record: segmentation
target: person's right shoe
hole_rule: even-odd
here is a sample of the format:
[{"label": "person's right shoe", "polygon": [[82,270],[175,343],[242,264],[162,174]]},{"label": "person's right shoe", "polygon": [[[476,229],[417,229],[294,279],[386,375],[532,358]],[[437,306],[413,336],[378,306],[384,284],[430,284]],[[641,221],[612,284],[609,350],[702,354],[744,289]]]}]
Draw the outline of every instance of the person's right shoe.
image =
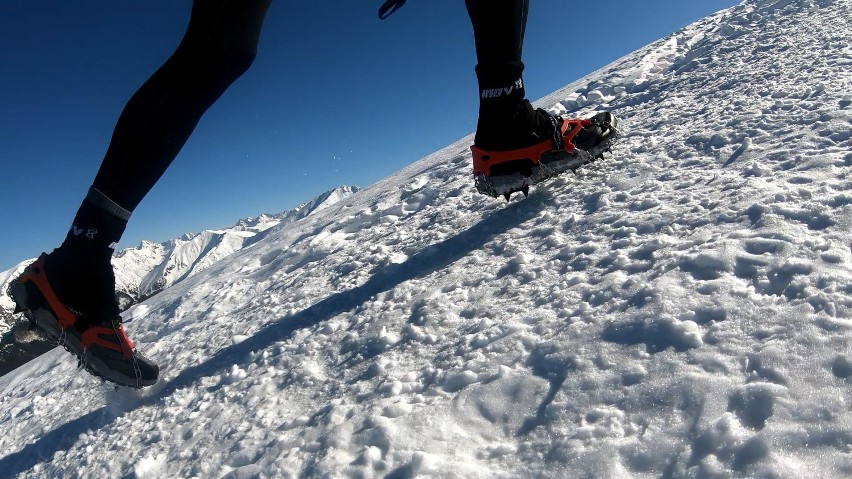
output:
[{"label": "person's right shoe", "polygon": [[94,375],[120,385],[138,388],[155,384],[159,375],[159,367],[136,351],[134,345],[125,333],[117,305],[107,305],[99,313],[92,315],[74,311],[61,302],[48,280],[45,268],[47,255],[43,254],[18,277],[12,282],[9,293],[17,305],[16,311],[20,311],[39,329],[77,357],[81,366]]},{"label": "person's right shoe", "polygon": [[508,197],[513,193],[519,191],[526,193],[531,185],[569,170],[573,170],[602,156],[604,152],[608,151],[619,135],[617,118],[609,112],[601,112],[588,119],[569,119],[549,115],[546,111],[539,109],[536,113],[546,116],[549,120],[549,128],[541,128],[542,121],[537,121],[537,131],[526,134],[521,138],[545,138],[531,145],[512,149],[487,150],[476,144],[471,147],[473,158],[473,169],[475,184],[479,192],[494,197],[502,195]]}]

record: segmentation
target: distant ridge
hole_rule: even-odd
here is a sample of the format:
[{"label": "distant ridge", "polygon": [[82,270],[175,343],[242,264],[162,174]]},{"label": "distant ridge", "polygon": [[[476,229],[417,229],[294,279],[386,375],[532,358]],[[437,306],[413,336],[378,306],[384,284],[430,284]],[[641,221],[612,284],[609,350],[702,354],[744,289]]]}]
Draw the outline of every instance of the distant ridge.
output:
[{"label": "distant ridge", "polygon": [[[333,206],[360,190],[356,186],[340,186],[324,193],[309,201],[294,208],[275,214],[264,214],[239,220],[230,228],[205,230],[199,233],[189,233],[178,238],[159,243],[143,240],[136,248],[128,248],[117,252],[113,259],[116,278],[116,291],[122,310],[154,294],[203,270],[237,251],[254,243],[273,227],[293,223]],[[33,259],[29,259],[0,274],[0,334],[4,333],[11,324],[14,305],[6,293],[8,282],[17,277],[20,273]]]}]

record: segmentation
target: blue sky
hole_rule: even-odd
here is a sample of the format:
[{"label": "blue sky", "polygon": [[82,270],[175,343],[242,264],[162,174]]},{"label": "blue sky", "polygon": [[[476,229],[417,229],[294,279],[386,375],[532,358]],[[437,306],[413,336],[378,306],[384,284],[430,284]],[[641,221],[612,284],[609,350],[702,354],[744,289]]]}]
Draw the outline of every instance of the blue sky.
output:
[{"label": "blue sky", "polygon": [[[378,21],[375,13],[382,0],[295,2],[276,1],[270,7],[254,65],[207,113],[179,157],[133,215],[120,247],[136,246],[142,239],[162,241],[190,232],[229,226],[242,217],[283,211],[340,184],[366,186],[475,130],[477,106],[473,36],[462,0],[411,0],[388,20]],[[0,5],[0,157],[3,166],[0,217],[5,229],[0,247],[0,271],[59,245],[98,168],[116,120],[127,100],[173,51],[185,31],[191,5],[190,0],[79,0],[4,0]],[[733,0],[683,0],[584,2],[560,0],[532,0],[524,49],[527,96],[534,100],[620,57],[713,12],[740,3]]]}]

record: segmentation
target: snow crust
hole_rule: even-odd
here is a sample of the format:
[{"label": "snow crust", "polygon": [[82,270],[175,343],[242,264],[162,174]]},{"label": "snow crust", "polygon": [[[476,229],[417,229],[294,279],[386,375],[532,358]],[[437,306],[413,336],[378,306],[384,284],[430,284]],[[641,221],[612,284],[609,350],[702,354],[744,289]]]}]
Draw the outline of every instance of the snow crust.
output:
[{"label": "snow crust", "polygon": [[748,0],[635,52],[538,102],[570,117],[608,108],[622,118],[626,133],[612,158],[536,189],[528,199],[505,204],[474,193],[468,136],[303,221],[284,226],[131,309],[128,330],[140,350],[163,365],[163,380],[142,392],[116,390],[78,372],[68,354],[56,350],[0,379],[0,472],[11,477],[253,477],[441,478],[847,477],[852,475],[852,351],[852,181],[852,4],[844,0]]}]

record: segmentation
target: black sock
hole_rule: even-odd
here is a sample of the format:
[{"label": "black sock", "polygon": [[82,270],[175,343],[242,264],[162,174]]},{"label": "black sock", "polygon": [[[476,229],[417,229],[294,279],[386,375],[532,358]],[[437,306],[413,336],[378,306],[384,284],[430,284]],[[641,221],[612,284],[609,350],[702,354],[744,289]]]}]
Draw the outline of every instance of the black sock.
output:
[{"label": "black sock", "polygon": [[525,91],[522,76],[524,66],[522,62],[508,62],[504,63],[487,65],[481,64],[477,65],[476,70],[479,88],[480,112],[480,119],[509,120],[525,97]]},{"label": "black sock", "polygon": [[475,142],[478,147],[488,150],[509,150],[528,146],[539,142],[537,135],[541,130],[548,136],[547,131],[552,129],[546,113],[535,110],[525,99],[523,76],[522,50],[528,9],[528,0],[464,0],[473,27],[477,60],[476,74],[478,79],[480,108]]},{"label": "black sock", "polygon": [[552,137],[554,128],[551,118],[545,111],[534,109],[526,98],[522,79],[523,63],[513,62],[487,66],[478,65],[476,69],[479,86],[480,104],[475,144],[484,150],[503,151],[526,147],[540,142]]},{"label": "black sock", "polygon": [[72,225],[62,245],[46,256],[45,271],[49,282],[60,301],[70,308],[86,316],[116,315],[119,311],[115,299],[115,281],[111,263],[111,258],[115,247],[125,229],[131,212],[121,207],[95,188],[91,188],[82,203],[75,217]]}]

